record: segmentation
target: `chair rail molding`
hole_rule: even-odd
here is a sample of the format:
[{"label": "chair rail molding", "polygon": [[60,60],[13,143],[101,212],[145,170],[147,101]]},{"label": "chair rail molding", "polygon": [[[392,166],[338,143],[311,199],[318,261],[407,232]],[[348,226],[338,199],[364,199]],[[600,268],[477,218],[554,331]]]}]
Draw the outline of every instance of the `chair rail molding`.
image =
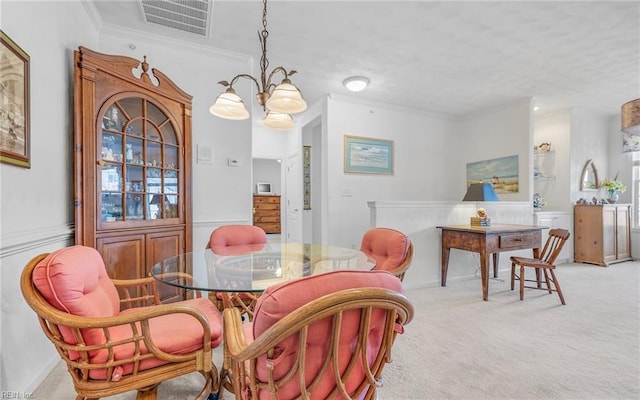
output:
[{"label": "chair rail molding", "polygon": [[46,227],[40,227],[22,231],[10,232],[3,232],[0,238],[0,258],[1,258],[25,252],[52,244],[64,241],[73,241],[75,228],[75,223],[67,223],[69,224]]}]

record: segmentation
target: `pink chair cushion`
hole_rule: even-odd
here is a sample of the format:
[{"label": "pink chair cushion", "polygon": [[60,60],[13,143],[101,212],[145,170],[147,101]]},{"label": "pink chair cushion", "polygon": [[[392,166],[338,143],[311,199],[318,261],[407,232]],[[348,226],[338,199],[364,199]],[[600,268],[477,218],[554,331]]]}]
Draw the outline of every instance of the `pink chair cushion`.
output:
[{"label": "pink chair cushion", "polygon": [[[108,276],[101,256],[95,249],[83,246],[71,246],[51,253],[41,261],[35,268],[32,275],[34,285],[47,301],[58,310],[74,315],[85,317],[111,317],[119,314],[119,297],[116,289]],[[104,343],[106,339],[104,333],[101,329],[85,329],[83,333],[84,340],[89,344]],[[61,326],[61,333],[65,342],[73,344],[77,343],[70,329]],[[79,353],[72,353],[71,358],[79,357]]]},{"label": "pink chair cushion", "polygon": [[218,246],[220,245],[210,246],[210,247],[216,255],[220,255],[224,256],[229,255],[240,255],[258,252],[264,249],[267,244],[265,243],[260,243],[256,244],[247,244],[228,246]]},{"label": "pink chair cushion", "polygon": [[[185,354],[202,349],[203,337],[202,325],[193,317],[183,313],[166,315],[149,320],[151,335],[153,342],[160,350],[172,354]],[[196,307],[206,315],[209,323],[211,334],[211,347],[215,348],[222,342],[223,334],[223,318],[216,306],[207,298],[197,298],[173,304],[186,304]],[[114,341],[132,337],[131,325],[120,325],[109,330],[112,340]],[[115,348],[115,360],[124,359],[133,355],[136,346],[132,343]],[[167,363],[154,357],[140,362],[140,370],[152,368]],[[108,350],[102,350],[91,356],[90,363],[104,363],[108,358]],[[90,371],[90,377],[94,379],[105,379],[107,372],[104,368]],[[131,374],[133,368],[133,364],[124,364],[122,370],[115,371],[121,375]],[[140,343],[141,354],[147,354],[148,350],[144,343]],[[130,313],[140,309],[139,307],[122,311],[122,314]],[[137,332],[142,332],[139,323]]]},{"label": "pink chair cushion", "polygon": [[[82,317],[112,317],[120,314],[118,293],[107,273],[101,256],[94,248],[83,246],[71,246],[49,254],[35,267],[32,277],[35,286],[45,299],[58,310]],[[170,314],[149,320],[153,341],[160,349],[170,353],[184,354],[202,348],[202,326],[196,319],[186,314]],[[222,340],[222,316],[213,303],[207,299],[199,298],[186,301],[181,303],[193,305],[204,312],[208,319],[211,330],[211,347],[217,347]],[[103,329],[82,329],[82,335],[87,345],[103,344],[106,340]],[[131,325],[121,325],[109,329],[112,341],[131,337]],[[135,349],[133,344],[115,347],[115,359],[119,360],[132,355]],[[109,352],[105,349],[89,352],[90,362],[97,363],[106,361]],[[72,344],[77,343],[70,329],[61,325],[60,329],[65,342]],[[149,359],[141,362],[141,369],[151,368],[167,362],[156,359]],[[90,374],[92,379],[106,379],[106,370],[93,370]],[[115,373],[124,375],[132,371],[134,365],[125,365]],[[81,357],[79,353],[70,351],[70,358],[75,359]],[[141,308],[132,308],[121,313],[129,313]],[[145,345],[141,344],[143,354],[148,352]]]},{"label": "pink chair cushion", "polygon": [[267,237],[265,231],[260,227],[249,225],[227,225],[216,228],[211,234],[209,244],[211,248],[218,247],[233,246],[257,244],[262,244],[267,243]]},{"label": "pink chair cushion", "polygon": [[[364,287],[382,287],[403,293],[403,288],[399,279],[385,271],[335,271],[290,281],[269,287],[258,300],[255,308],[253,325],[253,336],[247,340],[251,341],[258,337],[283,317],[302,306],[320,297],[346,289]],[[308,330],[306,366],[308,383],[316,372],[320,370],[327,348],[331,327],[329,318],[315,323]],[[344,370],[347,360],[357,339],[360,315],[359,311],[345,312],[340,335],[339,356],[340,369]],[[284,376],[294,364],[297,357],[298,337],[295,335],[283,341],[278,347],[277,355],[270,362],[275,363],[274,376],[278,378]],[[384,311],[378,310],[373,313],[372,322],[368,336],[368,354],[370,364],[375,358],[383,336],[384,318]],[[324,399],[336,384],[332,374],[328,373],[323,377],[320,385],[313,392],[312,399]],[[301,395],[296,378],[278,389],[278,399],[292,399]],[[263,381],[267,380],[266,355],[258,359],[256,370],[258,378]],[[356,388],[364,375],[360,366],[353,379],[347,385],[348,391]],[[258,395],[262,398],[269,398],[265,390]]]},{"label": "pink chair cushion", "polygon": [[409,239],[406,235],[399,231],[387,228],[375,228],[366,232],[363,237],[360,250],[375,260],[376,264],[373,270],[379,270],[392,271],[398,267],[405,260],[410,243]]}]

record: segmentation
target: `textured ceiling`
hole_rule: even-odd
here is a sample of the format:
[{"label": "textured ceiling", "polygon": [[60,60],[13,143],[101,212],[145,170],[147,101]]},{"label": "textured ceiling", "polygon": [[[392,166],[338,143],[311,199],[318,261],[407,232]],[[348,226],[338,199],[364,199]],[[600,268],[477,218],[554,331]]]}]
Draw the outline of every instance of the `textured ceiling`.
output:
[{"label": "textured ceiling", "polygon": [[[341,83],[350,75],[366,75],[372,82],[365,91],[351,95],[369,100],[385,102],[453,116],[463,116],[513,100],[534,97],[541,110],[575,106],[613,115],[618,113],[622,104],[640,96],[640,1],[567,1],[502,1],[344,1],[270,0],[268,6],[268,48],[269,70],[280,65],[300,72],[291,79],[303,92],[310,105],[330,93],[349,94]],[[138,0],[125,0],[114,7],[112,2],[93,1],[105,26],[119,26],[166,36],[254,57],[256,65],[260,55],[258,33],[262,28],[262,3],[254,0],[213,1],[209,35],[205,37],[145,22]],[[215,80],[230,80],[233,76],[219,76]]]}]

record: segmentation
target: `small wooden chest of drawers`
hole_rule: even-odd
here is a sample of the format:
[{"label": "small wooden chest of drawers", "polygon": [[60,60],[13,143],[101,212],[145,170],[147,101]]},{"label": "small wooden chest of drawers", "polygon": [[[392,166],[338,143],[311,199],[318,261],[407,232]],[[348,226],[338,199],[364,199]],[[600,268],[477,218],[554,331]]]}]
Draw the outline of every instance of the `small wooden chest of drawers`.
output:
[{"label": "small wooden chest of drawers", "polygon": [[625,204],[585,205],[581,203],[574,206],[574,230],[575,234],[574,247],[574,256],[575,262],[596,264],[602,266],[608,266],[614,263],[631,260],[631,204]]},{"label": "small wooden chest of drawers", "polygon": [[281,220],[280,199],[280,195],[254,195],[253,200],[253,225],[260,227],[267,233],[281,233]]}]

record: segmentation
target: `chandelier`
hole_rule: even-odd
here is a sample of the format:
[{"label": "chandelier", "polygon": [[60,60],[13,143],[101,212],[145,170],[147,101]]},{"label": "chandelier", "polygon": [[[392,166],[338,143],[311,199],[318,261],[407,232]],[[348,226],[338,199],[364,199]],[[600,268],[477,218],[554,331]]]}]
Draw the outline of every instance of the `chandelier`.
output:
[{"label": "chandelier", "polygon": [[[241,78],[249,79],[255,83],[257,90],[256,96],[258,104],[262,106],[266,114],[263,122],[266,127],[278,130],[288,130],[294,127],[293,119],[291,115],[305,110],[307,106],[298,88],[290,82],[289,77],[293,75],[298,71],[292,70],[288,71],[281,66],[276,67],[267,77],[268,60],[266,46],[269,33],[267,29],[267,0],[263,0],[262,31],[258,33],[262,51],[260,62],[261,73],[259,81],[251,75],[245,74],[238,74],[230,81],[219,81],[218,83],[227,89],[217,97],[215,102],[210,108],[210,112],[214,115],[222,118],[234,120],[241,120],[249,118],[249,113],[245,107],[243,100],[235,92],[233,85]],[[281,73],[284,77],[279,85],[271,83],[275,73]]]}]

